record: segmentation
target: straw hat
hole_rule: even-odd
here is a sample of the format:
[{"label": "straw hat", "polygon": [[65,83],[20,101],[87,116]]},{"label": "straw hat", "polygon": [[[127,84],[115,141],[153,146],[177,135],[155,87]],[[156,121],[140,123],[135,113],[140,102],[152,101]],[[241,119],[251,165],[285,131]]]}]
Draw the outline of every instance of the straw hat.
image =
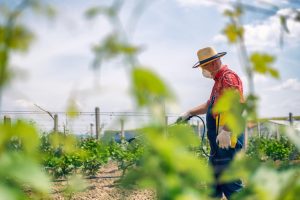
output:
[{"label": "straw hat", "polygon": [[220,57],[224,56],[227,53],[225,52],[217,53],[215,49],[212,47],[208,47],[198,50],[197,54],[199,61],[192,67],[195,68],[200,67],[205,64],[209,63],[219,58]]}]

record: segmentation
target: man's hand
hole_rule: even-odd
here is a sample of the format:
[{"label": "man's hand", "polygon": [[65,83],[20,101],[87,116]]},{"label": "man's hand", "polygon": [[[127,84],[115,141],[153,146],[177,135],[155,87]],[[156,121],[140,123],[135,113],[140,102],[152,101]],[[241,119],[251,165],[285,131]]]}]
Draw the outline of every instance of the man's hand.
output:
[{"label": "man's hand", "polygon": [[179,117],[176,121],[176,123],[184,122],[188,120],[188,118],[192,117],[191,116],[190,112],[185,112],[181,114],[180,115]]},{"label": "man's hand", "polygon": [[230,138],[231,132],[227,131],[223,129],[219,132],[219,133],[217,137],[216,141],[219,145],[220,148],[224,148],[228,149],[231,145],[231,136]]}]

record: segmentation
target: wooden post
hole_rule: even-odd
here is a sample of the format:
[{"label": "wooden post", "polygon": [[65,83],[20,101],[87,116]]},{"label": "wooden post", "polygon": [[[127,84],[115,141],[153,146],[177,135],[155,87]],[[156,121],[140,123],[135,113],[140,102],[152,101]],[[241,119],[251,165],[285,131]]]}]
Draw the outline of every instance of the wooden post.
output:
[{"label": "wooden post", "polygon": [[164,130],[165,128],[164,132],[166,133],[164,133],[166,137],[168,134],[168,128],[167,130],[168,122],[168,117],[166,114],[165,119],[165,126]]},{"label": "wooden post", "polygon": [[58,132],[58,116],[56,113],[54,116],[54,130],[53,128],[54,132]]},{"label": "wooden post", "polygon": [[99,138],[100,122],[100,111],[99,107],[96,107],[95,110],[95,118],[96,130],[95,128],[96,136],[97,141]]},{"label": "wooden post", "polygon": [[277,140],[280,140],[279,127],[278,123],[277,125],[276,123],[276,136]]},{"label": "wooden post", "polygon": [[290,126],[294,125],[293,124],[293,116],[291,112],[289,114],[289,118]]},{"label": "wooden post", "polygon": [[93,128],[94,124],[92,123],[90,123],[90,136],[93,137]]},{"label": "wooden post", "polygon": [[4,117],[4,125],[9,126],[7,127],[11,127],[11,120],[10,116],[6,115]]},{"label": "wooden post", "polygon": [[259,121],[257,125],[258,133],[259,139],[261,136],[261,131],[260,127],[260,123]]},{"label": "wooden post", "polygon": [[120,120],[121,124],[121,142],[123,142],[125,138],[125,134],[124,125],[124,119],[122,119]]}]

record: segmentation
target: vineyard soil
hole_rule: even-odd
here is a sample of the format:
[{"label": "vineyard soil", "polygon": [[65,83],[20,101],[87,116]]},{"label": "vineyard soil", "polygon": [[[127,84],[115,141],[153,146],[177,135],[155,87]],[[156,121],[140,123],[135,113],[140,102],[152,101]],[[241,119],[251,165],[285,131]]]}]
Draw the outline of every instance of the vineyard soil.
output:
[{"label": "vineyard soil", "polygon": [[[98,173],[96,177],[97,178],[87,179],[88,187],[85,191],[76,194],[70,199],[77,200],[90,200],[94,199],[101,200],[116,200],[120,199],[133,200],[151,200],[156,199],[154,191],[148,190],[135,190],[133,191],[122,189],[117,188],[115,183],[120,177],[123,171],[118,170],[117,163],[111,162],[101,168]],[[63,188],[65,188],[67,183],[65,180],[60,182],[55,182],[53,188],[52,199],[61,200],[66,199],[63,195]]]}]

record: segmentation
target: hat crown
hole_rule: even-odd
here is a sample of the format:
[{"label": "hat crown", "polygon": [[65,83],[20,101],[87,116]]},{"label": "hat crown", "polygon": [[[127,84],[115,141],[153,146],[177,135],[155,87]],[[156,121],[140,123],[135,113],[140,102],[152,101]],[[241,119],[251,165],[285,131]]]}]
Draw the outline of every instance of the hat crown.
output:
[{"label": "hat crown", "polygon": [[215,49],[211,47],[208,47],[198,50],[197,54],[199,59],[199,61],[201,61],[207,59],[216,55],[217,55],[217,53]]}]

